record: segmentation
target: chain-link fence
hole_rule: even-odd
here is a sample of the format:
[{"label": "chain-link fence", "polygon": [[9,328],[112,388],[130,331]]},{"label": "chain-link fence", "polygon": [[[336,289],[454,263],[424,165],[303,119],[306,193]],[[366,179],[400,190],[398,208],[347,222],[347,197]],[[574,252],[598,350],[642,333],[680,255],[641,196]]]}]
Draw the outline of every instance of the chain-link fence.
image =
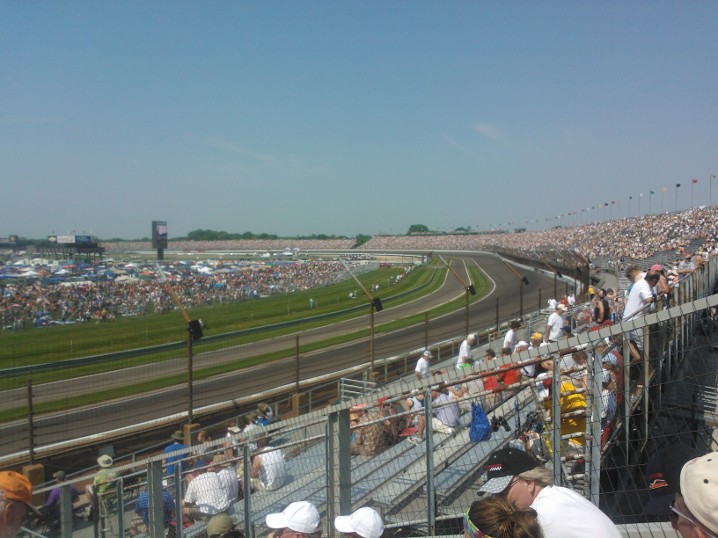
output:
[{"label": "chain-link fence", "polygon": [[[334,517],[370,505],[382,515],[386,536],[461,534],[461,518],[476,497],[488,455],[506,445],[532,453],[549,469],[555,484],[576,490],[612,518],[626,536],[672,536],[668,516],[645,510],[653,497],[647,463],[661,448],[681,442],[702,453],[715,449],[717,342],[716,321],[715,268],[709,265],[672,289],[666,309],[648,311],[615,325],[585,329],[557,342],[489,360],[483,346],[474,351],[475,364],[469,368],[456,368],[456,354],[434,364],[429,378],[418,380],[412,374],[347,387],[347,398],[323,409],[248,430],[230,429],[220,438],[172,453],[180,457],[169,473],[166,453],[118,467],[118,477],[104,499],[100,497],[89,522],[62,521],[65,536],[121,536],[123,532],[145,535],[203,536],[227,520],[247,537],[269,533],[266,515],[279,513],[293,501],[310,501],[321,514],[320,530],[324,536],[335,536]],[[472,404],[481,404],[491,438],[473,442],[476,420]]]}]

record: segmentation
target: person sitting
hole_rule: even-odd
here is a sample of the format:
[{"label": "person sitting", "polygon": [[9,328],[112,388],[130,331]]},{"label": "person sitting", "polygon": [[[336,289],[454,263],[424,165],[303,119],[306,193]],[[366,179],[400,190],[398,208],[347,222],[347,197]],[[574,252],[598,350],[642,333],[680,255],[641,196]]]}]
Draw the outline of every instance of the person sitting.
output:
[{"label": "person sitting", "polygon": [[407,439],[409,443],[416,445],[420,444],[423,440],[426,422],[424,407],[424,393],[415,388],[405,402],[405,410],[413,412],[409,417],[409,429],[411,433]]},{"label": "person sitting", "polygon": [[213,516],[207,523],[207,538],[243,538],[244,534],[240,531],[236,529],[233,519],[227,514],[224,513]]},{"label": "person sitting", "polygon": [[[130,536],[141,535],[148,535],[150,527],[149,516],[149,492],[146,488],[137,498],[135,502],[135,511],[136,516],[131,520]],[[175,505],[174,500],[169,492],[163,489],[162,494],[163,525],[166,530],[174,519],[175,511]]]},{"label": "person sitting", "polygon": [[613,522],[596,506],[576,492],[570,489],[553,485],[552,473],[540,464],[538,460],[524,451],[510,447],[497,450],[491,453],[485,464],[486,480],[478,491],[482,493],[490,493],[514,503],[520,509],[532,508],[536,511],[539,523],[546,538],[560,538],[586,536],[587,533],[601,538],[620,538],[620,533]]},{"label": "person sitting", "polygon": [[320,517],[319,513],[314,505],[306,501],[299,501],[289,504],[281,513],[271,513],[266,516],[265,521],[267,526],[274,531],[269,536],[276,538],[300,538],[305,537],[318,538],[321,536]]},{"label": "person sitting", "polygon": [[252,458],[250,483],[253,490],[268,491],[276,490],[284,485],[287,480],[287,475],[284,457],[282,453],[281,449],[268,446],[268,436],[264,435],[257,440],[258,452]]},{"label": "person sitting", "polygon": [[231,503],[235,503],[239,497],[239,482],[237,474],[231,466],[230,466],[228,458],[223,454],[216,454],[212,460],[211,468],[216,473],[222,484],[222,487],[228,491],[228,495]]},{"label": "person sitting", "polygon": [[440,433],[453,434],[460,426],[460,419],[461,413],[459,405],[449,393],[444,385],[440,385],[432,388],[431,394],[432,396],[432,427],[434,431]]},{"label": "person sitting", "polygon": [[223,486],[219,476],[208,467],[201,464],[195,468],[194,473],[188,476],[189,483],[187,487],[183,501],[183,515],[194,521],[201,520],[206,520],[217,514],[225,512],[231,507],[230,492]]},{"label": "person sitting", "polygon": [[362,507],[351,514],[346,516],[337,516],[335,519],[335,526],[336,530],[354,538],[381,538],[384,531],[384,524],[379,514],[373,509],[369,507]]},{"label": "person sitting", "polygon": [[532,508],[519,508],[511,502],[503,498],[497,497],[489,497],[474,502],[464,515],[464,537],[469,538],[480,538],[484,537],[499,538],[545,538],[538,521],[537,512]]},{"label": "person sitting", "polygon": [[[50,492],[45,502],[44,509],[47,515],[55,522],[59,522],[60,516],[60,506],[62,486],[60,484],[66,480],[66,474],[64,470],[59,470],[53,474],[57,485]],[[71,502],[74,503],[78,501],[80,494],[74,484],[70,484],[69,487]]]},{"label": "person sitting", "polygon": [[368,456],[376,455],[386,448],[384,433],[384,426],[383,422],[379,421],[382,417],[381,413],[377,410],[367,411],[365,406],[355,406],[352,410],[356,419],[353,425],[354,430],[352,437],[351,450],[352,454]]}]

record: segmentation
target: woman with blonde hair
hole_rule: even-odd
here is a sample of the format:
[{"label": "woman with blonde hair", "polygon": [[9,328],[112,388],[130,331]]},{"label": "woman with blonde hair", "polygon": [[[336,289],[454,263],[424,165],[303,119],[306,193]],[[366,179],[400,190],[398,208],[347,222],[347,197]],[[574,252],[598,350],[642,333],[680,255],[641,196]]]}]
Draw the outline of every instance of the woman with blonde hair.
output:
[{"label": "woman with blonde hair", "polygon": [[498,496],[481,499],[474,502],[464,516],[464,535],[468,538],[545,538],[538,521],[536,511],[532,508],[520,509],[506,499]]}]

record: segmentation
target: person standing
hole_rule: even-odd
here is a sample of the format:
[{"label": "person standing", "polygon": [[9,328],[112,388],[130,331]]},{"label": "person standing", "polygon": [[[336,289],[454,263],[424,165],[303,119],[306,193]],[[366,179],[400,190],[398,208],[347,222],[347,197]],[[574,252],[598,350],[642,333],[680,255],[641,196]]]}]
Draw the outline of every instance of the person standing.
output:
[{"label": "person standing", "polygon": [[458,358],[457,359],[456,368],[461,370],[466,368],[470,368],[473,364],[473,358],[471,350],[472,346],[475,344],[476,338],[474,334],[469,334],[465,339],[460,346]]},{"label": "person standing", "polygon": [[176,462],[179,462],[182,472],[186,472],[186,462],[184,461],[189,455],[185,452],[179,452],[189,448],[184,443],[185,438],[184,433],[180,430],[176,430],[172,435],[172,443],[167,446],[163,451],[165,458],[165,463],[167,464],[166,471],[166,476],[174,476]]},{"label": "person standing", "polygon": [[561,337],[563,328],[565,324],[563,317],[563,313],[567,310],[566,306],[561,303],[557,303],[555,311],[548,317],[546,330],[544,334],[544,338],[546,342],[557,342]]},{"label": "person standing", "polygon": [[515,351],[515,348],[518,341],[518,331],[520,327],[520,322],[516,320],[512,320],[509,324],[509,329],[506,333],[504,337],[503,344],[503,348],[510,348],[510,355]]}]

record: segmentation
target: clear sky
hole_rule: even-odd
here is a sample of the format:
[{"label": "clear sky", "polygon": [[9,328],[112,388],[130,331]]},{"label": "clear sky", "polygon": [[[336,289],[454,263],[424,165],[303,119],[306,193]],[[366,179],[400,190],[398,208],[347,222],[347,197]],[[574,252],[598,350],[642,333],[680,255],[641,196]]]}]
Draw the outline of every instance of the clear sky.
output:
[{"label": "clear sky", "polygon": [[151,220],[167,220],[170,238],[199,228],[239,232],[266,232],[280,235],[404,233],[412,223],[435,229],[510,227],[542,228],[627,215],[641,213],[690,208],[692,187],[695,206],[718,201],[718,180],[708,179],[718,171],[718,2],[712,1],[359,1],[7,1],[0,4],[0,238],[14,233],[32,239],[75,231],[107,239],[149,237]]}]

